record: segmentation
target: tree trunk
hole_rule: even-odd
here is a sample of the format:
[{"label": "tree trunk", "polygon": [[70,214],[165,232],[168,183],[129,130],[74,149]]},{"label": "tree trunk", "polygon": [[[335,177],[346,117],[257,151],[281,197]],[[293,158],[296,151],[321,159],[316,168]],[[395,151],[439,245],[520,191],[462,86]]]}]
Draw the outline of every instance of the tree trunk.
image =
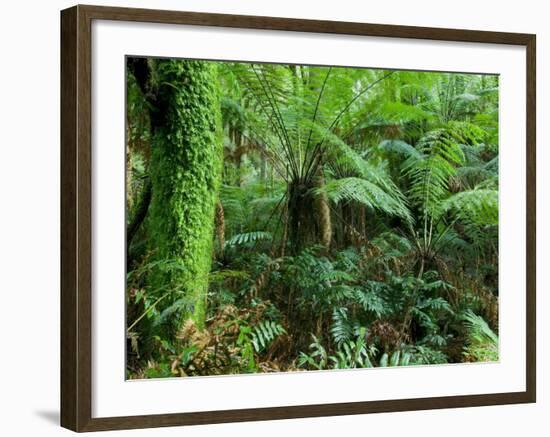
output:
[{"label": "tree trunk", "polygon": [[223,257],[225,242],[225,218],[224,209],[222,203],[218,198],[216,205],[216,214],[215,218],[216,230],[216,235],[218,240],[219,246],[219,254],[220,258],[224,258]]},{"label": "tree trunk", "polygon": [[[332,239],[332,228],[331,213],[328,199],[326,193],[320,192],[322,193],[315,196],[315,212],[318,228],[320,241],[324,247],[329,251]],[[315,180],[315,184],[316,188],[323,188],[325,184],[324,175],[321,167]]]},{"label": "tree trunk", "polygon": [[364,244],[368,241],[366,229],[366,209],[364,205],[359,205],[358,209],[359,219],[360,233],[362,241],[362,244]]},{"label": "tree trunk", "polygon": [[288,236],[291,244],[290,248],[293,255],[297,255],[308,245],[317,241],[315,218],[313,217],[314,205],[314,198],[311,194],[311,190],[313,186],[311,182],[303,182],[299,180],[290,182],[288,189],[288,195],[287,207],[288,215]]},{"label": "tree trunk", "polygon": [[131,136],[130,120],[127,123],[127,134],[126,155],[126,178],[125,182],[126,190],[126,206],[127,210],[131,210],[133,206],[134,200],[134,194],[132,188],[132,179],[133,165],[131,141],[132,141]]},{"label": "tree trunk", "polygon": [[181,291],[190,305],[180,312],[181,318],[175,321],[177,325],[190,317],[200,329],[204,326],[209,273],[211,266],[215,208],[221,176],[223,155],[221,136],[221,118],[215,64],[195,61],[160,60],[156,63],[155,81],[157,85],[154,110],[151,117],[153,133],[150,169],[153,194],[150,209],[150,240],[157,259],[175,261],[178,265],[178,269],[159,269],[151,276],[153,289],[170,287],[173,291],[173,302],[181,298]]},{"label": "tree trunk", "polygon": [[128,249],[135,235],[139,229],[147,214],[151,200],[152,195],[151,182],[148,177],[144,183],[141,193],[141,195],[129,224],[128,222],[126,240]]}]

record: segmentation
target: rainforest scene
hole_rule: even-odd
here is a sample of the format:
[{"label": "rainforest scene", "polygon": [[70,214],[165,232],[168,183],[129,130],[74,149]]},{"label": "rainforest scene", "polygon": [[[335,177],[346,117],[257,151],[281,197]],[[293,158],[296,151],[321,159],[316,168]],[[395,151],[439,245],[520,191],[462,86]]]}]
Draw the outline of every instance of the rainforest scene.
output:
[{"label": "rainforest scene", "polygon": [[277,64],[126,57],[126,378],[133,379],[446,364],[498,361],[498,195],[499,77],[494,75]]}]

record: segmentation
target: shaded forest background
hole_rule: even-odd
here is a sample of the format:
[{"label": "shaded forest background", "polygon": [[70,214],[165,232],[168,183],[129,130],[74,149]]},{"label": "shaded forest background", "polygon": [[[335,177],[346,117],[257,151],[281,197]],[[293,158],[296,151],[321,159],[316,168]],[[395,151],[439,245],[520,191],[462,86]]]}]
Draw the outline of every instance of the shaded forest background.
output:
[{"label": "shaded forest background", "polygon": [[127,378],[139,378],[492,361],[498,360],[498,76],[327,67],[127,58],[127,290]]}]

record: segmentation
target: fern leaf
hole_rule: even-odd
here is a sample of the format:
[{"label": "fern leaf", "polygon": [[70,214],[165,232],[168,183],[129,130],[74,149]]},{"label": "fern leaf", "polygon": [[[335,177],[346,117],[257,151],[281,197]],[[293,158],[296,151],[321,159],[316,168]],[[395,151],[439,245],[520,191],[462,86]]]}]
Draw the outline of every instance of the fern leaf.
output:
[{"label": "fern leaf", "polygon": [[235,235],[225,242],[225,246],[230,247],[251,244],[264,240],[272,241],[272,235],[270,232],[258,231],[254,231]]},{"label": "fern leaf", "polygon": [[441,205],[443,211],[452,210],[461,218],[482,226],[498,225],[498,215],[499,211],[498,204],[498,191],[490,189],[474,189],[455,194],[445,200]]},{"label": "fern leaf", "polygon": [[367,180],[354,177],[348,177],[327,182],[323,189],[329,198],[336,203],[347,201],[355,201],[375,210],[382,211],[391,215],[399,216],[408,220],[412,219],[404,201],[402,201],[395,196],[388,193],[377,185]]}]

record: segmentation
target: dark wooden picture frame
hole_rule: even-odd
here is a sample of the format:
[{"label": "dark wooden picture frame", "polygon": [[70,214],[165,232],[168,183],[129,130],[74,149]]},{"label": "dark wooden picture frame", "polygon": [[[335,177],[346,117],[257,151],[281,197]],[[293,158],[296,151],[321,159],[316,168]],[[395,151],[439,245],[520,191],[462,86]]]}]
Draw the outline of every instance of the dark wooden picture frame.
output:
[{"label": "dark wooden picture frame", "polygon": [[[358,414],[536,402],[536,292],[535,249],[536,186],[535,143],[536,79],[535,75],[536,35],[481,31],[277,18],[89,6],[80,5],[61,11],[61,425],[77,432],[168,426]],[[91,28],[92,20],[106,20],[290,31],[465,42],[487,43],[522,46],[526,48],[527,108],[526,121],[527,169],[526,218],[527,222],[526,249],[526,390],[522,392],[501,393],[376,401],[230,410],[222,411],[92,418],[92,215],[91,99],[91,55],[92,51]]]}]

